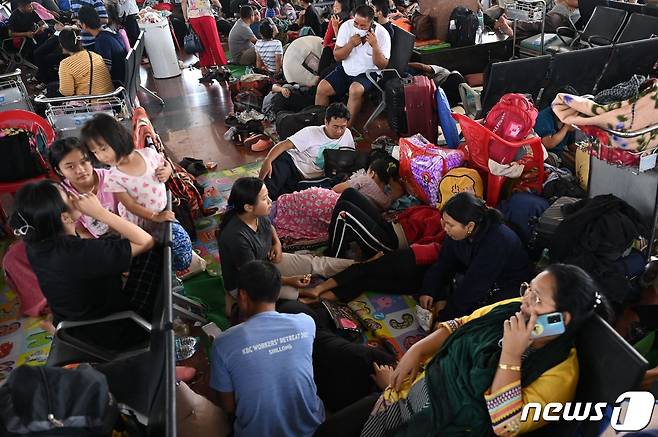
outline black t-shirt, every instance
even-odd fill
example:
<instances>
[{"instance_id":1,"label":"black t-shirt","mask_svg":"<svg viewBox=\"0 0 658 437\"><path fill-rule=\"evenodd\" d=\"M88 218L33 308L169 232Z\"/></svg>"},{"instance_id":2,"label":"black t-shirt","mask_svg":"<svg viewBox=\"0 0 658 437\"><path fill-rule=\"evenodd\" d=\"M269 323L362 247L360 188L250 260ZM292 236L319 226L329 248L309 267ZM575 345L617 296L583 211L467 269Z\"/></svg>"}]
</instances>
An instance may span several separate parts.
<instances>
[{"instance_id":1,"label":"black t-shirt","mask_svg":"<svg viewBox=\"0 0 658 437\"><path fill-rule=\"evenodd\" d=\"M111 238L99 239L84 239L74 236L60 236L39 242L27 244L27 255L43 293L54 314L56 322L65 320L70 321L100 318L115 312L129 309L128 300L122 292L122 273L130 271L131 261L131 253L130 242L126 239Z\"/></svg>"},{"instance_id":2,"label":"black t-shirt","mask_svg":"<svg viewBox=\"0 0 658 437\"><path fill-rule=\"evenodd\" d=\"M24 13L17 9L14 9L9 19L8 25L12 32L28 32L36 30L38 24L43 21L38 15L35 11L28 13Z\"/></svg>"},{"instance_id":3,"label":"black t-shirt","mask_svg":"<svg viewBox=\"0 0 658 437\"><path fill-rule=\"evenodd\" d=\"M231 291L237 288L237 282L239 269L245 264L253 260L268 260L268 255L272 248L272 239L273 235L271 221L267 218L261 216L258 220L258 226L256 232L246 224L238 217L234 217L221 232L218 241L219 251L223 278L225 287L227 291Z\"/></svg>"},{"instance_id":4,"label":"black t-shirt","mask_svg":"<svg viewBox=\"0 0 658 437\"><path fill-rule=\"evenodd\" d=\"M322 29L322 24L320 19L313 5L309 5L306 9L304 15L304 20L303 25L311 27L315 35L321 37L323 36Z\"/></svg>"},{"instance_id":5,"label":"black t-shirt","mask_svg":"<svg viewBox=\"0 0 658 437\"><path fill-rule=\"evenodd\" d=\"M383 26L385 28L389 34L392 41L394 34L394 25L389 21L381 26Z\"/></svg>"}]
</instances>

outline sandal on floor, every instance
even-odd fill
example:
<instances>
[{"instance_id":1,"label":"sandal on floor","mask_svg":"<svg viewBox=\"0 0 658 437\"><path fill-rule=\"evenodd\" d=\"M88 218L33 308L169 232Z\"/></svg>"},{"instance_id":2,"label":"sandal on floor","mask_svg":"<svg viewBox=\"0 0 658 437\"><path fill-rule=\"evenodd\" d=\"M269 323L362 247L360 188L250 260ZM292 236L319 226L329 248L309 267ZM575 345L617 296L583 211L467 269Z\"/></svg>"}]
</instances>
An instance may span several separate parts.
<instances>
[{"instance_id":1,"label":"sandal on floor","mask_svg":"<svg viewBox=\"0 0 658 437\"><path fill-rule=\"evenodd\" d=\"M262 139L257 142L251 146L251 150L254 152L262 152L268 150L272 147L273 143L271 139L267 138L266 139Z\"/></svg>"},{"instance_id":2,"label":"sandal on floor","mask_svg":"<svg viewBox=\"0 0 658 437\"><path fill-rule=\"evenodd\" d=\"M258 142L267 138L262 134L257 134L249 136L245 140L244 138L243 145L246 147L250 147L254 144Z\"/></svg>"}]
</instances>

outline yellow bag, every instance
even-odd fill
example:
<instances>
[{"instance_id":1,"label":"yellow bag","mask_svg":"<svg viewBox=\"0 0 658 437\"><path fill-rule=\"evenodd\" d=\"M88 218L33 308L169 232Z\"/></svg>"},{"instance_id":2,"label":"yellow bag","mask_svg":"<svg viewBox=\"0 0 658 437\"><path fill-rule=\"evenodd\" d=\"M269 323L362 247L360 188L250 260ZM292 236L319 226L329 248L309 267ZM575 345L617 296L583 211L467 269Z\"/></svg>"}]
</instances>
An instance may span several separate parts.
<instances>
[{"instance_id":1,"label":"yellow bag","mask_svg":"<svg viewBox=\"0 0 658 437\"><path fill-rule=\"evenodd\" d=\"M439 185L439 199L437 207L441 209L451 197L458 193L467 191L472 193L482 200L484 193L483 181L477 170L463 167L458 167L451 170L444 175Z\"/></svg>"},{"instance_id":2,"label":"yellow bag","mask_svg":"<svg viewBox=\"0 0 658 437\"><path fill-rule=\"evenodd\" d=\"M576 178L579 184L583 190L588 191L588 187L590 168L590 156L586 148L578 147L575 154L575 170Z\"/></svg>"}]
</instances>

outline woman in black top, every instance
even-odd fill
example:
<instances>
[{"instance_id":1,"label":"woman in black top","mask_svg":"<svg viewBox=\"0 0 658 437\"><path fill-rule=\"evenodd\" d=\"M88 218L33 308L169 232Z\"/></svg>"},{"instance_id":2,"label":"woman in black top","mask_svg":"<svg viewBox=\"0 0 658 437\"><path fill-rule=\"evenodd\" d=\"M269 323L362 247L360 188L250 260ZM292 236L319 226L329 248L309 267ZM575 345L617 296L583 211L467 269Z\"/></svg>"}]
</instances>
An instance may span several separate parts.
<instances>
[{"instance_id":1,"label":"woman in black top","mask_svg":"<svg viewBox=\"0 0 658 437\"><path fill-rule=\"evenodd\" d=\"M238 271L246 263L253 260L270 261L276 265L282 276L281 299L298 299L298 289L308 287L312 273L329 278L353 264L353 260L286 253L282 252L282 246L276 232L269 219L272 204L266 187L261 179L252 177L239 178L233 185L228 201L228 209L223 218L218 233L218 244L223 278L228 295L234 298L236 293ZM226 299L227 310L229 314L233 303L232 299Z\"/></svg>"},{"instance_id":2,"label":"woman in black top","mask_svg":"<svg viewBox=\"0 0 658 437\"><path fill-rule=\"evenodd\" d=\"M501 213L496 209L487 207L484 201L467 192L455 194L442 208L442 224L446 234L438 259L426 272L420 292L420 302L423 307L429 309L438 301L447 301L447 305L439 314L438 319L442 321L468 314L482 306L516 296L521 283L528 281L533 278L527 254L519 237L508 227L504 224Z\"/></svg>"},{"instance_id":3,"label":"woman in black top","mask_svg":"<svg viewBox=\"0 0 658 437\"><path fill-rule=\"evenodd\" d=\"M160 288L161 263L156 251L149 251L154 245L154 240L147 232L105 209L93 194L68 194L53 181L45 180L23 186L15 197L15 208L11 221L15 234L25 240L28 258L50 307L53 311L55 324L61 321L86 320L103 317L118 311L133 310L150 319L155 291ZM82 213L105 223L119 234L122 238L82 239L76 235L76 222ZM124 286L123 273L131 271Z\"/></svg>"}]
</instances>

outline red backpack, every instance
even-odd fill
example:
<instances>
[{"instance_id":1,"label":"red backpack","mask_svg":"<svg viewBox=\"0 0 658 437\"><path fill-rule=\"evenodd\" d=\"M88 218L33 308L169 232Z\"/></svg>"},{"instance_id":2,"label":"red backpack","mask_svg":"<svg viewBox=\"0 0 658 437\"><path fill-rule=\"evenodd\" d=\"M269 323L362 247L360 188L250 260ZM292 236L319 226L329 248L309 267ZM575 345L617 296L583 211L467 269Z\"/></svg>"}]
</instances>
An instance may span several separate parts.
<instances>
[{"instance_id":1,"label":"red backpack","mask_svg":"<svg viewBox=\"0 0 658 437\"><path fill-rule=\"evenodd\" d=\"M504 94L499 101L489 112L486 117L484 124L488 129L504 139L510 141L519 141L527 137L533 130L538 113L538 111L530 100L522 94L514 93ZM503 145L498 143L494 140L489 146L489 157L500 164L507 164L514 160L517 149L512 149Z\"/></svg>"}]
</instances>

